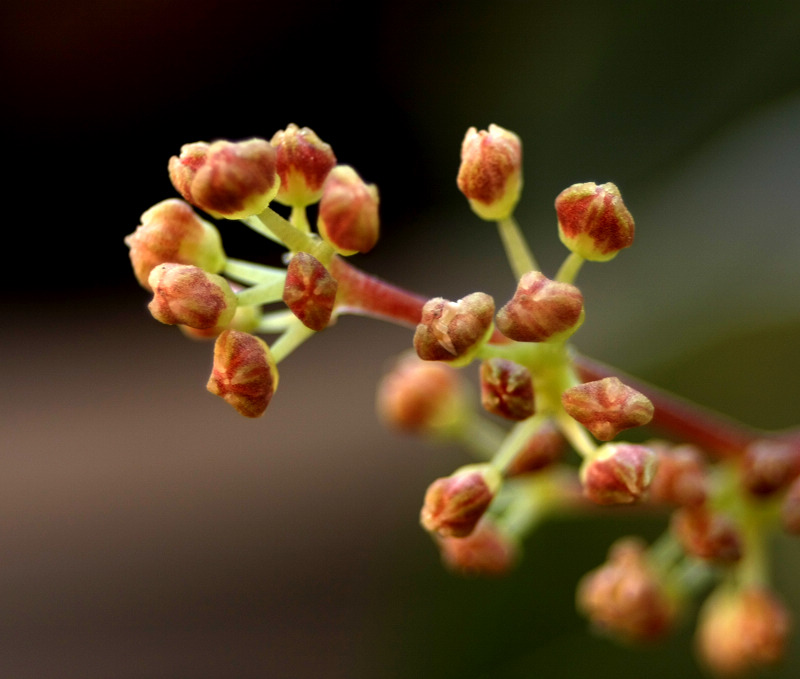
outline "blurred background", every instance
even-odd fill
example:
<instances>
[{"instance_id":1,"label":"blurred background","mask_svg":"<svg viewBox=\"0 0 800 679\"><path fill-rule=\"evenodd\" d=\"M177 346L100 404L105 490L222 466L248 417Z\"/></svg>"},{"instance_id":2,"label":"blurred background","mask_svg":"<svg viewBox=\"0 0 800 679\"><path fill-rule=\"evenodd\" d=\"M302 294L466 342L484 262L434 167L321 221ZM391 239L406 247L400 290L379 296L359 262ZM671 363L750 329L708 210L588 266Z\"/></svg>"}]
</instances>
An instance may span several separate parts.
<instances>
[{"instance_id":1,"label":"blurred background","mask_svg":"<svg viewBox=\"0 0 800 679\"><path fill-rule=\"evenodd\" d=\"M409 331L350 317L308 343L281 365L281 387L262 421L246 421L205 391L212 349L152 320L129 266L123 239L150 205L173 195L165 164L184 142L271 135L291 122L311 127L381 192L383 240L359 265L421 293L456 298L480 289L506 301L515 288L494 229L473 217L455 186L461 140L467 127L499 123L523 138L525 189L517 215L546 272L554 273L565 252L557 238L552 203L557 192L577 181L616 182L637 222L637 244L607 265L587 265L581 275L588 317L575 342L585 352L761 427L798 425L796 385L800 372L800 155L800 4L791 0L675 2L376 1L367 8L317 0L302 3L237 0L5 0L0 8L0 76L5 156L5 252L11 267L2 292L0 434L0 675L10 677L233 678L515 677L701 676L692 656L692 616L674 638L655 648L625 649L592 635L574 609L574 586L581 575L603 561L610 541L624 533L658 536L664 522L627 517L599 522L566 519L549 522L529 539L523 564L510 578L492 583L449 576L416 519L426 486L467 460L464 454L383 431L373 411L375 385L395 354L411 346ZM800 545L785 538L776 545L775 579L795 612L800 612ZM221 225L228 254L275 264L280 253L236 223ZM792 677L800 671L800 632L788 657L771 676Z\"/></svg>"}]
</instances>

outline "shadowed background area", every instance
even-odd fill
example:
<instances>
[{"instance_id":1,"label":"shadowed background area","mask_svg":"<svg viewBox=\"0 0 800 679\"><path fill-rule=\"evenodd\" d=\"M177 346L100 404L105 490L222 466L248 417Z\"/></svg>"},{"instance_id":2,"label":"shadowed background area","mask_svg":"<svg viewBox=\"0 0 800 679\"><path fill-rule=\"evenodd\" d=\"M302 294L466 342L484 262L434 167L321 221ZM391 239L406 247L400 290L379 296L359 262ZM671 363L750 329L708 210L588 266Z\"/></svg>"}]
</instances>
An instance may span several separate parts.
<instances>
[{"instance_id":1,"label":"shadowed background area","mask_svg":"<svg viewBox=\"0 0 800 679\"><path fill-rule=\"evenodd\" d=\"M383 431L373 411L375 385L395 354L411 346L408 330L347 317L281 363L281 387L262 421L246 421L204 390L212 349L152 320L130 270L123 240L151 204L175 195L166 175L166 160L188 141L270 135L290 122L311 127L381 192L382 236L376 251L357 260L365 269L427 295L456 298L480 289L505 302L515 287L493 227L474 218L454 186L460 145L466 127L500 123L523 138L525 187L517 216L546 272L553 273L565 254L556 234L552 203L557 192L576 181L616 182L637 222L637 243L609 264L586 266L579 279L587 301L587 321L575 339L581 350L759 426L779 428L798 424L800 188L800 4L789 2L523 2L374 3L367 10L319 0L299 4L230 0L5 0L0 11L0 80L5 133L6 258L12 263L2 294L0 433L0 675L14 677L349 677L522 677L701 676L691 654L692 619L664 646L625 649L592 635L574 611L574 583L603 560L612 538L629 532L658 536L664 520L623 517L596 522L562 518L533 534L518 572L502 582L464 581L446 573L416 519L426 485L466 461L464 454ZM229 255L277 264L280 252L236 222L220 225ZM776 580L794 610L800 612L800 546L782 538L774 567ZM774 676L796 676L800 668L800 634Z\"/></svg>"}]
</instances>

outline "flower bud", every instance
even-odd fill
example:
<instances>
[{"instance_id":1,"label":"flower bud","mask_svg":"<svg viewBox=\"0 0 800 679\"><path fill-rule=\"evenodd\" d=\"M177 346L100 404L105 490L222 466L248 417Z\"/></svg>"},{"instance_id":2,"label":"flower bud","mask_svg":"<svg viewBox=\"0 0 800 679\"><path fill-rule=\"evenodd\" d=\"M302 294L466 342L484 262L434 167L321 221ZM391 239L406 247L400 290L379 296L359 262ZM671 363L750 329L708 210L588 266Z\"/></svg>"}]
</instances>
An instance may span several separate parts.
<instances>
[{"instance_id":1,"label":"flower bud","mask_svg":"<svg viewBox=\"0 0 800 679\"><path fill-rule=\"evenodd\" d=\"M431 484L426 493L420 519L425 529L442 537L464 537L470 535L492 501L502 482L501 474L489 464L473 464L461 468L450 476L438 479Z\"/></svg>"},{"instance_id":2,"label":"flower bud","mask_svg":"<svg viewBox=\"0 0 800 679\"><path fill-rule=\"evenodd\" d=\"M716 674L722 676L736 676L774 664L783 658L791 627L790 615L781 601L771 592L764 588L751 587L743 590L719 589L708 597L700 612L696 638L698 654L703 662Z\"/></svg>"},{"instance_id":3,"label":"flower bud","mask_svg":"<svg viewBox=\"0 0 800 679\"><path fill-rule=\"evenodd\" d=\"M482 219L493 221L505 219L511 215L519 199L522 186L521 163L522 158L521 141L516 134L491 123L488 131L478 131L473 126L468 130L462 144L461 161L457 179L458 188L468 198L471 209Z\"/></svg>"},{"instance_id":4,"label":"flower bud","mask_svg":"<svg viewBox=\"0 0 800 679\"><path fill-rule=\"evenodd\" d=\"M599 186L592 182L575 184L561 192L555 202L561 240L568 249L587 260L596 261L609 261L622 249L630 246L633 242L635 227L633 219L624 204L618 189L613 183L607 183Z\"/></svg>"},{"instance_id":5,"label":"flower bud","mask_svg":"<svg viewBox=\"0 0 800 679\"><path fill-rule=\"evenodd\" d=\"M226 324L219 324L207 329L201 329L195 328L185 325L179 325L179 329L187 337L194 340L207 340L216 339L224 330L231 329L251 333L257 328L263 315L259 306L237 306L232 320Z\"/></svg>"},{"instance_id":6,"label":"flower bud","mask_svg":"<svg viewBox=\"0 0 800 679\"><path fill-rule=\"evenodd\" d=\"M215 344L213 369L207 387L210 392L221 397L244 416L254 418L263 415L278 385L279 377L275 361L266 343L259 338L247 333L234 330L225 330L217 339Z\"/></svg>"},{"instance_id":7,"label":"flower bud","mask_svg":"<svg viewBox=\"0 0 800 679\"><path fill-rule=\"evenodd\" d=\"M612 546L606 563L582 578L577 590L577 607L602 631L624 640L636 642L653 641L663 637L673 626L677 616L677 602L664 586L660 577L649 564L644 544L635 539L626 538L618 541Z\"/></svg>"},{"instance_id":8,"label":"flower bud","mask_svg":"<svg viewBox=\"0 0 800 679\"><path fill-rule=\"evenodd\" d=\"M440 537L438 541L443 563L449 570L468 577L479 576L506 576L514 567L519 555L518 545L515 541L500 530L496 524L484 516L479 522L471 534L465 537Z\"/></svg>"},{"instance_id":9,"label":"flower bud","mask_svg":"<svg viewBox=\"0 0 800 679\"><path fill-rule=\"evenodd\" d=\"M303 207L316 203L322 195L322 186L330 171L336 164L336 159L330 146L320 140L318 136L308 127L300 128L292 123L283 131L278 131L270 142L277 152L277 171L280 178L280 188L275 199L285 205Z\"/></svg>"},{"instance_id":10,"label":"flower bud","mask_svg":"<svg viewBox=\"0 0 800 679\"><path fill-rule=\"evenodd\" d=\"M377 409L382 419L389 425L407 432L445 434L455 428L465 415L466 411L465 385L457 371L448 365L423 361L413 354L408 354L398 361L397 365L380 383L377 398Z\"/></svg>"},{"instance_id":11,"label":"flower bud","mask_svg":"<svg viewBox=\"0 0 800 679\"><path fill-rule=\"evenodd\" d=\"M553 281L536 271L531 271L522 276L513 297L497 314L497 326L501 333L512 340L527 342L541 342L550 339L559 339L570 335L575 332L582 323L584 316L582 295L577 287L570 284Z\"/></svg>"},{"instance_id":12,"label":"flower bud","mask_svg":"<svg viewBox=\"0 0 800 679\"><path fill-rule=\"evenodd\" d=\"M741 476L743 485L752 495L763 496L771 494L788 486L800 473L800 448L797 444L767 439L761 439L750 444L746 449L742 458Z\"/></svg>"},{"instance_id":13,"label":"flower bud","mask_svg":"<svg viewBox=\"0 0 800 679\"><path fill-rule=\"evenodd\" d=\"M564 391L561 398L563 406L568 414L588 429L600 441L610 441L623 430L647 424L653 417L654 407L648 398L634 389L625 385L616 376L574 386Z\"/></svg>"},{"instance_id":14,"label":"flower bud","mask_svg":"<svg viewBox=\"0 0 800 679\"><path fill-rule=\"evenodd\" d=\"M528 369L512 361L500 358L492 358L482 362L480 371L481 387L481 400L483 408L491 413L513 420L523 420L533 415L535 408L533 385L531 375Z\"/></svg>"},{"instance_id":15,"label":"flower bud","mask_svg":"<svg viewBox=\"0 0 800 679\"><path fill-rule=\"evenodd\" d=\"M580 473L585 496L595 503L604 505L633 503L640 499L648 488L655 474L657 467L657 455L644 446L625 443L602 445L593 455L584 461Z\"/></svg>"},{"instance_id":16,"label":"flower bud","mask_svg":"<svg viewBox=\"0 0 800 679\"><path fill-rule=\"evenodd\" d=\"M545 468L557 461L562 455L566 447L566 442L563 435L553 422L547 420L526 443L505 471L506 478L535 472Z\"/></svg>"},{"instance_id":17,"label":"flower bud","mask_svg":"<svg viewBox=\"0 0 800 679\"><path fill-rule=\"evenodd\" d=\"M377 187L372 184L368 185L363 181L352 167L340 165L332 169L324 183L319 208L317 226L320 234L339 254L350 255L358 252L365 253L372 249L377 242L379 234L378 195Z\"/></svg>"},{"instance_id":18,"label":"flower bud","mask_svg":"<svg viewBox=\"0 0 800 679\"><path fill-rule=\"evenodd\" d=\"M329 323L335 302L338 286L337 282L318 259L307 253L298 252L292 258L288 265L283 297L283 301L296 317L307 327L316 331L324 329Z\"/></svg>"},{"instance_id":19,"label":"flower bud","mask_svg":"<svg viewBox=\"0 0 800 679\"><path fill-rule=\"evenodd\" d=\"M210 274L195 266L166 263L158 266L151 271L148 282L154 293L154 297L148 306L154 318L165 324L181 324L200 329L207 329L219 326L227 326L233 318L237 307L237 298L224 278L215 274Z\"/></svg>"},{"instance_id":20,"label":"flower bud","mask_svg":"<svg viewBox=\"0 0 800 679\"><path fill-rule=\"evenodd\" d=\"M211 273L217 273L225 267L226 258L219 233L215 226L199 218L188 204L178 199L168 199L157 204L141 215L141 223L134 232L125 238L135 275L138 281L145 289L150 290L148 279L153 268L164 263L192 264Z\"/></svg>"},{"instance_id":21,"label":"flower bud","mask_svg":"<svg viewBox=\"0 0 800 679\"><path fill-rule=\"evenodd\" d=\"M702 559L722 564L730 564L739 561L742 556L742 540L736 526L727 516L710 512L706 507L680 508L673 513L670 525L671 531L687 553Z\"/></svg>"},{"instance_id":22,"label":"flower bud","mask_svg":"<svg viewBox=\"0 0 800 679\"><path fill-rule=\"evenodd\" d=\"M475 292L455 302L439 298L433 298L423 305L421 320L416 329L414 337L414 346L420 358L430 361L438 360L451 362L455 365L464 365L470 362L481 346L491 335L493 325L494 303L492 298L485 293Z\"/></svg>"},{"instance_id":23,"label":"flower bud","mask_svg":"<svg viewBox=\"0 0 800 679\"><path fill-rule=\"evenodd\" d=\"M652 502L673 504L679 506L696 507L704 504L708 494L708 478L702 456L697 448L690 445L670 446L669 444L647 443L658 455L658 468L649 490L649 497Z\"/></svg>"},{"instance_id":24,"label":"flower bud","mask_svg":"<svg viewBox=\"0 0 800 679\"><path fill-rule=\"evenodd\" d=\"M180 157L172 156L168 166L171 182L186 201L218 218L240 219L261 213L274 198L279 188L280 181L276 169L276 151L268 141L253 138L242 142L217 141L212 143L198 142L182 146Z\"/></svg>"}]
</instances>

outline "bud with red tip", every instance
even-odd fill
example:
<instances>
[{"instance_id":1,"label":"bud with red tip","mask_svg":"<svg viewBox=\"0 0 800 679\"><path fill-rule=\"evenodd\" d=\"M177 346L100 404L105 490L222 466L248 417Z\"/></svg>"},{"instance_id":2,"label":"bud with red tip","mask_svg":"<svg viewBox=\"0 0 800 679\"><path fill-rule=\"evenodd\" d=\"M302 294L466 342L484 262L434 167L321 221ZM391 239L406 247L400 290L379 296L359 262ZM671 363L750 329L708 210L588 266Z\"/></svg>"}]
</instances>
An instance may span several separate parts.
<instances>
[{"instance_id":1,"label":"bud with red tip","mask_svg":"<svg viewBox=\"0 0 800 679\"><path fill-rule=\"evenodd\" d=\"M674 512L670 524L670 529L687 553L702 559L722 564L730 564L739 561L742 556L742 539L739 531L733 521L723 514L712 513L705 506L689 508L682 508Z\"/></svg>"},{"instance_id":2,"label":"bud with red tip","mask_svg":"<svg viewBox=\"0 0 800 679\"><path fill-rule=\"evenodd\" d=\"M481 387L481 401L484 409L491 413L513 420L523 420L533 415L535 408L533 385L531 375L528 369L512 361L500 358L492 358L482 362L480 371Z\"/></svg>"},{"instance_id":3,"label":"bud with red tip","mask_svg":"<svg viewBox=\"0 0 800 679\"><path fill-rule=\"evenodd\" d=\"M513 340L527 342L540 342L552 339L566 338L577 330L583 321L584 315L582 295L577 287L571 284L553 281L536 271L531 271L522 276L512 299L500 309L497 315L497 326L502 334Z\"/></svg>"},{"instance_id":4,"label":"bud with red tip","mask_svg":"<svg viewBox=\"0 0 800 679\"><path fill-rule=\"evenodd\" d=\"M566 441L563 435L553 422L548 421L541 425L537 431L526 443L505 471L506 478L535 472L545 468L557 461L562 455L566 447Z\"/></svg>"},{"instance_id":5,"label":"bud with red tip","mask_svg":"<svg viewBox=\"0 0 800 679\"><path fill-rule=\"evenodd\" d=\"M168 168L172 183L185 200L217 218L240 219L261 213L274 198L278 191L280 182L276 169L276 151L268 141L256 138L240 142L218 141L212 143L200 142L183 145L180 157L174 156L170 159Z\"/></svg>"},{"instance_id":6,"label":"bud with red tip","mask_svg":"<svg viewBox=\"0 0 800 679\"><path fill-rule=\"evenodd\" d=\"M708 478L702 456L696 447L689 445L671 446L665 443L651 443L646 444L658 454L658 469L649 490L649 497L652 502L673 504L679 506L696 507L705 503L708 493Z\"/></svg>"},{"instance_id":7,"label":"bud with red tip","mask_svg":"<svg viewBox=\"0 0 800 679\"><path fill-rule=\"evenodd\" d=\"M350 255L357 252L366 253L374 247L379 237L378 193L376 185L367 185L351 166L340 165L332 169L324 184L319 209L317 225L320 234L339 254Z\"/></svg>"},{"instance_id":8,"label":"bud with red tip","mask_svg":"<svg viewBox=\"0 0 800 679\"><path fill-rule=\"evenodd\" d=\"M156 266L165 263L192 264L211 273L217 273L225 267L226 258L218 230L211 224L199 218L190 206L182 200L168 199L157 204L141 215L141 223L134 232L125 238L136 278L142 287L151 291L148 281L150 273Z\"/></svg>"},{"instance_id":9,"label":"bud with red tip","mask_svg":"<svg viewBox=\"0 0 800 679\"><path fill-rule=\"evenodd\" d=\"M783 659L791 628L790 615L782 602L769 590L759 587L752 587L742 590L720 589L712 594L705 602L699 615L696 640L698 653L702 661L718 676L736 676L774 664Z\"/></svg>"},{"instance_id":10,"label":"bud with red tip","mask_svg":"<svg viewBox=\"0 0 800 679\"><path fill-rule=\"evenodd\" d=\"M575 184L560 193L555 202L561 240L568 249L587 260L596 261L609 261L622 249L632 245L635 229L634 221L623 202L618 188L612 183L600 185L590 182Z\"/></svg>"},{"instance_id":11,"label":"bud with red tip","mask_svg":"<svg viewBox=\"0 0 800 679\"><path fill-rule=\"evenodd\" d=\"M561 398L563 406L568 414L587 428L600 441L610 441L623 430L647 424L653 417L654 407L648 398L634 389L624 384L615 376L574 386L564 391Z\"/></svg>"},{"instance_id":12,"label":"bud with red tip","mask_svg":"<svg viewBox=\"0 0 800 679\"><path fill-rule=\"evenodd\" d=\"M322 186L330 171L336 164L336 159L330 146L322 141L312 130L306 127L301 128L292 123L284 130L276 133L270 142L277 150L277 171L280 178L280 188L276 197L277 201L285 205L303 207L316 203L322 195Z\"/></svg>"},{"instance_id":13,"label":"bud with red tip","mask_svg":"<svg viewBox=\"0 0 800 679\"><path fill-rule=\"evenodd\" d=\"M635 539L625 538L617 542L610 548L608 562L583 577L577 589L577 606L599 629L622 639L635 642L654 641L663 637L673 627L678 611L677 600L668 592L658 574L649 563L644 544Z\"/></svg>"},{"instance_id":14,"label":"bud with red tip","mask_svg":"<svg viewBox=\"0 0 800 679\"><path fill-rule=\"evenodd\" d=\"M760 496L768 495L787 487L800 473L800 446L788 442L766 439L760 439L750 444L745 451L742 460L741 478L745 487L750 493Z\"/></svg>"},{"instance_id":15,"label":"bud with red tip","mask_svg":"<svg viewBox=\"0 0 800 679\"><path fill-rule=\"evenodd\" d=\"M521 161L522 157L521 142L517 135L492 123L487 131L483 130L479 131L473 127L468 130L462 144L461 163L457 179L458 187L467 198L472 209L482 220L497 221L510 217L519 199L522 185Z\"/></svg>"},{"instance_id":16,"label":"bud with red tip","mask_svg":"<svg viewBox=\"0 0 800 679\"><path fill-rule=\"evenodd\" d=\"M461 468L450 476L438 479L431 484L427 490L420 518L422 524L425 529L442 537L464 537L470 535L492 501L502 482L501 473L490 464L473 464Z\"/></svg>"},{"instance_id":17,"label":"bud with red tip","mask_svg":"<svg viewBox=\"0 0 800 679\"><path fill-rule=\"evenodd\" d=\"M470 362L481 346L491 335L493 325L494 303L492 297L482 292L475 292L455 302L439 298L433 298L423 306L421 320L416 329L414 337L414 347L422 360L447 361L457 365L464 365Z\"/></svg>"},{"instance_id":18,"label":"bud with red tip","mask_svg":"<svg viewBox=\"0 0 800 679\"><path fill-rule=\"evenodd\" d=\"M638 501L648 489L657 469L657 455L645 446L625 443L603 445L595 451L593 455L586 459L581 467L580 474L585 496L592 501L600 505L627 504Z\"/></svg>"},{"instance_id":19,"label":"bud with red tip","mask_svg":"<svg viewBox=\"0 0 800 679\"><path fill-rule=\"evenodd\" d=\"M237 299L226 280L215 274L210 274L195 266L167 263L158 266L151 271L148 282L154 293L154 297L148 306L154 318L165 324L180 324L199 329L208 329L220 326L227 326L233 318L237 307Z\"/></svg>"},{"instance_id":20,"label":"bud with red tip","mask_svg":"<svg viewBox=\"0 0 800 679\"><path fill-rule=\"evenodd\" d=\"M244 416L254 418L263 415L278 385L279 377L275 361L267 345L259 338L247 333L234 330L225 330L216 340L212 373L206 388L212 393L221 397Z\"/></svg>"},{"instance_id":21,"label":"bud with red tip","mask_svg":"<svg viewBox=\"0 0 800 679\"><path fill-rule=\"evenodd\" d=\"M329 323L335 302L338 286L337 282L318 259L307 253L298 252L292 258L288 266L283 296L283 301L296 317L307 327L316 331L324 329Z\"/></svg>"},{"instance_id":22,"label":"bud with red tip","mask_svg":"<svg viewBox=\"0 0 800 679\"><path fill-rule=\"evenodd\" d=\"M516 564L519 554L517 542L507 535L492 521L485 516L479 522L471 534L465 537L440 537L438 542L443 562L448 569L464 576L502 576L508 574Z\"/></svg>"}]
</instances>

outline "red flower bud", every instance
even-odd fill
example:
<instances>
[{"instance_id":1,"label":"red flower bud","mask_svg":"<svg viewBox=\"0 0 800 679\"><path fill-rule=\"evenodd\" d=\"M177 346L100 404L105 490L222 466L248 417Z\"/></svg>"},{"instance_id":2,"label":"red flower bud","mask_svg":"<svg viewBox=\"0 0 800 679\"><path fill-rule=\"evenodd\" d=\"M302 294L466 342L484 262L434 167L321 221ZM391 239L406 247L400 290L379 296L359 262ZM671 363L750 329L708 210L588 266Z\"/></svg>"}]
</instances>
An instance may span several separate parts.
<instances>
[{"instance_id":1,"label":"red flower bud","mask_svg":"<svg viewBox=\"0 0 800 679\"><path fill-rule=\"evenodd\" d=\"M424 528L443 537L464 537L470 534L491 503L502 482L501 474L489 464L476 464L463 467L450 476L438 479L431 484L426 493L420 519Z\"/></svg>"},{"instance_id":2,"label":"red flower bud","mask_svg":"<svg viewBox=\"0 0 800 679\"><path fill-rule=\"evenodd\" d=\"M148 280L150 286L154 292L154 297L148 306L154 318L165 324L180 324L199 329L207 329L219 326L227 326L233 318L237 307L237 299L226 280L215 274L210 274L195 266L168 263L160 265L152 270Z\"/></svg>"},{"instance_id":3,"label":"red flower bud","mask_svg":"<svg viewBox=\"0 0 800 679\"><path fill-rule=\"evenodd\" d=\"M486 293L475 292L455 302L439 298L433 298L423 306L421 320L416 329L414 337L414 347L422 360L439 360L461 365L469 363L482 344L491 335L494 310L494 300Z\"/></svg>"},{"instance_id":4,"label":"red flower bud","mask_svg":"<svg viewBox=\"0 0 800 679\"><path fill-rule=\"evenodd\" d=\"M322 186L330 171L336 164L336 159L329 145L321 141L315 133L307 127L301 128L292 123L287 126L286 130L277 132L270 142L277 150L277 169L280 179L280 188L276 197L277 201L285 205L303 207L318 202L322 194Z\"/></svg>"},{"instance_id":5,"label":"red flower bud","mask_svg":"<svg viewBox=\"0 0 800 679\"><path fill-rule=\"evenodd\" d=\"M548 421L541 426L538 430L526 443L505 471L506 478L538 471L545 468L560 459L566 447L565 437L553 423Z\"/></svg>"},{"instance_id":6,"label":"red flower bud","mask_svg":"<svg viewBox=\"0 0 800 679\"><path fill-rule=\"evenodd\" d=\"M495 221L505 219L511 215L519 199L522 187L521 164L522 155L520 139L517 135L496 125L491 124L488 131L478 131L473 126L468 130L462 144L461 159L457 180L458 187L467 198L473 211L484 220Z\"/></svg>"},{"instance_id":7,"label":"red flower bud","mask_svg":"<svg viewBox=\"0 0 800 679\"><path fill-rule=\"evenodd\" d=\"M292 257L288 266L283 296L283 301L297 318L307 327L316 331L324 329L329 323L335 302L338 286L337 282L318 259L307 253L299 252Z\"/></svg>"},{"instance_id":8,"label":"red flower bud","mask_svg":"<svg viewBox=\"0 0 800 679\"><path fill-rule=\"evenodd\" d=\"M768 495L787 487L800 473L800 445L775 440L761 439L749 445L742 458L741 478L745 487L750 493L760 496Z\"/></svg>"},{"instance_id":9,"label":"red flower bud","mask_svg":"<svg viewBox=\"0 0 800 679\"><path fill-rule=\"evenodd\" d=\"M651 483L657 467L657 456L649 448L639 445L620 443L603 445L595 451L594 455L586 459L580 471L585 496L596 503L604 505L633 503L641 498Z\"/></svg>"},{"instance_id":10,"label":"red flower bud","mask_svg":"<svg viewBox=\"0 0 800 679\"><path fill-rule=\"evenodd\" d=\"M206 387L210 392L221 397L244 416L254 418L263 415L278 385L279 376L275 362L267 345L259 338L244 332L233 330L226 330L216 339L213 370Z\"/></svg>"},{"instance_id":11,"label":"red flower bud","mask_svg":"<svg viewBox=\"0 0 800 679\"><path fill-rule=\"evenodd\" d=\"M687 553L705 560L723 564L730 564L739 561L742 555L742 541L736 525L725 515L710 512L706 507L682 508L673 513L670 528Z\"/></svg>"},{"instance_id":12,"label":"red flower bud","mask_svg":"<svg viewBox=\"0 0 800 679\"><path fill-rule=\"evenodd\" d=\"M438 542L444 564L450 570L468 577L477 576L502 576L510 573L518 558L518 547L515 541L502 532L495 524L484 516L479 522L471 534L465 537L440 537Z\"/></svg>"},{"instance_id":13,"label":"red flower bud","mask_svg":"<svg viewBox=\"0 0 800 679\"><path fill-rule=\"evenodd\" d=\"M172 183L185 200L217 218L240 219L261 213L276 195L280 182L276 169L276 151L270 143L261 139L252 139L241 142L217 141L211 144L200 142L183 145L180 157L174 156L170 159L168 168Z\"/></svg>"},{"instance_id":14,"label":"red flower bud","mask_svg":"<svg viewBox=\"0 0 800 679\"><path fill-rule=\"evenodd\" d=\"M560 238L566 247L585 259L593 261L606 261L612 259L618 251L631 245L633 241L635 228L634 221L623 202L618 188L611 182L599 186L592 182L576 184L562 191L556 199L555 206L558 218Z\"/></svg>"},{"instance_id":15,"label":"red flower bud","mask_svg":"<svg viewBox=\"0 0 800 679\"><path fill-rule=\"evenodd\" d=\"M535 407L532 378L528 369L512 361L500 358L494 358L483 361L480 371L481 387L481 400L483 407L489 412L513 420L523 420L533 415Z\"/></svg>"},{"instance_id":16,"label":"red flower bud","mask_svg":"<svg viewBox=\"0 0 800 679\"><path fill-rule=\"evenodd\" d=\"M511 300L499 310L496 321L498 329L507 337L516 341L531 342L538 342L565 337L577 330L584 318L583 298L578 288L570 284L552 281L539 272L533 271L523 275Z\"/></svg>"},{"instance_id":17,"label":"red flower bud","mask_svg":"<svg viewBox=\"0 0 800 679\"><path fill-rule=\"evenodd\" d=\"M669 444L647 443L658 454L658 468L649 490L649 497L652 502L673 504L681 506L696 507L705 503L708 492L708 479L703 459L698 449L690 445L670 446Z\"/></svg>"},{"instance_id":18,"label":"red flower bud","mask_svg":"<svg viewBox=\"0 0 800 679\"><path fill-rule=\"evenodd\" d=\"M563 406L568 414L587 428L600 441L610 441L623 430L647 424L653 417L654 407L648 398L634 389L625 385L617 377L609 377L600 380L589 382L572 387L564 391L561 398Z\"/></svg>"},{"instance_id":19,"label":"red flower bud","mask_svg":"<svg viewBox=\"0 0 800 679\"><path fill-rule=\"evenodd\" d=\"M142 287L151 291L148 281L150 273L156 266L165 263L192 264L211 273L217 273L225 267L226 258L219 233L213 225L199 218L188 204L178 199L168 199L157 204L141 215L141 224L134 232L125 238L136 278Z\"/></svg>"},{"instance_id":20,"label":"red flower bud","mask_svg":"<svg viewBox=\"0 0 800 679\"><path fill-rule=\"evenodd\" d=\"M358 252L365 253L372 249L377 242L379 234L378 193L376 185L367 185L351 166L336 166L330 173L323 186L323 192L319 207L317 227L320 234L339 254L348 255Z\"/></svg>"}]
</instances>

